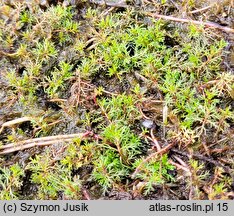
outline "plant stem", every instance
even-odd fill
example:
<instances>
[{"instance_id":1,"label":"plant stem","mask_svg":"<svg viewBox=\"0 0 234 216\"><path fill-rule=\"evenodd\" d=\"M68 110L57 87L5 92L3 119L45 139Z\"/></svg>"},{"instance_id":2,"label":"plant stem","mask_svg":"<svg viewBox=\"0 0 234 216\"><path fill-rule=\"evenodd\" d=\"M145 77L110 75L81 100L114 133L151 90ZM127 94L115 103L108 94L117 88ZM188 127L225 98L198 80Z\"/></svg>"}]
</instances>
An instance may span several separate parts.
<instances>
[{"instance_id":1,"label":"plant stem","mask_svg":"<svg viewBox=\"0 0 234 216\"><path fill-rule=\"evenodd\" d=\"M51 136L39 138L30 139L23 141L22 141L15 143L11 143L0 147L0 155L4 155L7 154L21 150L23 150L37 146L45 146L54 144L58 142L71 142L73 139L78 138L82 138L87 136L91 134L91 133L92 132L88 131L84 133L78 133L74 134L64 135Z\"/></svg>"},{"instance_id":2,"label":"plant stem","mask_svg":"<svg viewBox=\"0 0 234 216\"><path fill-rule=\"evenodd\" d=\"M145 13L145 14L154 18L159 18L167 20L175 21L176 22L180 22L191 23L197 25L203 25L207 27L210 27L219 29L227 32L234 33L234 29L227 27L222 26L216 23L208 22L199 21L195 20L191 20L182 18L177 18L175 17L162 15L153 13L148 13L149 12Z\"/></svg>"}]
</instances>

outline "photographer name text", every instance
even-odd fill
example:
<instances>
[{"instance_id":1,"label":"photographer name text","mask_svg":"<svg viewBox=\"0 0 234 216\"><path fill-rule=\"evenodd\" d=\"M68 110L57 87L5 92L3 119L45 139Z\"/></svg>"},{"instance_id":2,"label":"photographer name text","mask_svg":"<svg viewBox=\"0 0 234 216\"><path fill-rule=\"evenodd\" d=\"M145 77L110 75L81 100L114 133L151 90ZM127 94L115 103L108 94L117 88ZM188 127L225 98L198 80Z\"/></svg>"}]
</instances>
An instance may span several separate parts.
<instances>
[{"instance_id":1,"label":"photographer name text","mask_svg":"<svg viewBox=\"0 0 234 216\"><path fill-rule=\"evenodd\" d=\"M19 211L22 212L29 212L33 213L44 212L82 212L88 212L89 211L89 207L88 204L81 202L83 203L73 204L68 203L60 204L38 204L38 205L26 203L27 202L22 202L24 203L20 203L20 205L5 203L3 206L4 213L11 212L15 213Z\"/></svg>"}]
</instances>

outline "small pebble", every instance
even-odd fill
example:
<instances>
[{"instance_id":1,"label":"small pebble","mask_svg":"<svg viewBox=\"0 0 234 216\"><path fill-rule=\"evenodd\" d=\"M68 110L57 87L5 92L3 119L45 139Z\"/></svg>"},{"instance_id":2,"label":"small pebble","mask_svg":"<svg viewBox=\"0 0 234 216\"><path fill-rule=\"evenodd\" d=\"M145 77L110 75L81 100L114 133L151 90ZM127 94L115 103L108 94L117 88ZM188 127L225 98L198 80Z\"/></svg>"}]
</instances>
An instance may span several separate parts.
<instances>
[{"instance_id":1,"label":"small pebble","mask_svg":"<svg viewBox=\"0 0 234 216\"><path fill-rule=\"evenodd\" d=\"M48 1L46 0L40 0L40 5L43 6L47 6L48 5Z\"/></svg>"},{"instance_id":2,"label":"small pebble","mask_svg":"<svg viewBox=\"0 0 234 216\"><path fill-rule=\"evenodd\" d=\"M70 5L70 1L69 0L65 0L65 2L64 0L62 5L65 7L69 6Z\"/></svg>"},{"instance_id":3,"label":"small pebble","mask_svg":"<svg viewBox=\"0 0 234 216\"><path fill-rule=\"evenodd\" d=\"M141 122L142 126L144 126L146 128L151 129L155 127L155 125L153 121L148 119L146 119Z\"/></svg>"}]
</instances>

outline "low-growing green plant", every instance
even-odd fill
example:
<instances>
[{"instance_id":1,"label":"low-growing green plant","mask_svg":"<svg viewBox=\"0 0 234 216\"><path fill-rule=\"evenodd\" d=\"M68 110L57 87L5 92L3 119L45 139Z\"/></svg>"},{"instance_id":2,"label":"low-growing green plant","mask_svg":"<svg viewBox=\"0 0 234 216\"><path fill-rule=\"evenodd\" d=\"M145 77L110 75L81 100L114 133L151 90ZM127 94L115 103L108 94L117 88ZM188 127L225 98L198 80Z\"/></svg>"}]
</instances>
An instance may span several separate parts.
<instances>
[{"instance_id":1,"label":"low-growing green plant","mask_svg":"<svg viewBox=\"0 0 234 216\"><path fill-rule=\"evenodd\" d=\"M104 138L103 142L105 145L105 147L112 150L118 154L122 163L126 165L129 165L136 157L136 155L140 153L139 149L140 145L140 141L138 137L132 133L129 127L127 126L119 125L116 123L112 123L105 128L103 132L103 138Z\"/></svg>"},{"instance_id":2,"label":"low-growing green plant","mask_svg":"<svg viewBox=\"0 0 234 216\"><path fill-rule=\"evenodd\" d=\"M80 192L81 184L78 176L72 175L72 171L71 167L65 165L61 165L57 163L54 164L54 162L49 152L44 155L36 156L33 160L32 158L30 162L26 168L32 172L31 178L31 182L38 185L38 199L54 199L58 198L60 192L62 191L64 196L69 199L79 199L81 196Z\"/></svg>"},{"instance_id":3,"label":"low-growing green plant","mask_svg":"<svg viewBox=\"0 0 234 216\"><path fill-rule=\"evenodd\" d=\"M120 122L120 121L124 124L128 124L132 122L137 119L140 115L138 110L136 106L136 101L135 101L133 96L131 95L126 95L122 94L124 95L119 95L110 99L105 99L105 98L99 101L98 102L101 109L103 113L109 122Z\"/></svg>"},{"instance_id":4,"label":"low-growing green plant","mask_svg":"<svg viewBox=\"0 0 234 216\"><path fill-rule=\"evenodd\" d=\"M140 193L142 190L144 194L148 194L153 191L155 186L160 185L168 181L172 181L175 180L169 173L168 171L173 170L174 170L174 166L169 163L167 155L165 153L158 161L155 159L153 159L148 162L144 162L142 161L145 159L139 159L134 163L134 167L138 167L143 162L143 165L140 166L140 168L135 177L137 179L141 179L142 181L142 185L140 189Z\"/></svg>"},{"instance_id":5,"label":"low-growing green plant","mask_svg":"<svg viewBox=\"0 0 234 216\"><path fill-rule=\"evenodd\" d=\"M190 164L191 168L190 178L188 178L190 190L194 191L193 192L193 196L190 198L195 199L200 199L202 198L201 187L204 183L208 177L209 176L209 172L204 169L205 168L205 164L203 163L200 164L197 160L190 160Z\"/></svg>"},{"instance_id":6,"label":"low-growing green plant","mask_svg":"<svg viewBox=\"0 0 234 216\"><path fill-rule=\"evenodd\" d=\"M62 192L64 199L82 199L82 187L88 183L99 185L99 189L105 193L115 188L130 190L132 186L145 195L153 191L156 186L160 186L174 180L169 171L175 169L170 163L166 152L148 161L144 157L149 157L154 148L148 151L152 143L156 143L167 150L164 144L170 139L183 150L208 154L212 158L212 150L216 144L222 146L228 143L234 120L233 104L234 92L234 75L220 67L224 55L225 41L201 26L190 25L182 28L178 25L170 26L165 21L149 18L147 13L136 10L131 6L123 10L104 11L100 8L87 7L88 3L83 5L85 10L75 7L65 6L60 3L43 8L33 2L29 6L24 2L13 6L0 3L0 48L1 82L7 90L7 95L1 95L3 107L0 111L4 113L12 110L13 114L6 115L6 120L23 116L37 116L30 124L13 125L12 130L4 130L2 144L15 143L22 139L68 133L84 132L84 137L65 144L57 151L55 146L51 146L32 156L26 167L30 176L30 182L38 187L35 198L42 199L57 199ZM209 174L205 172L205 165L192 160L187 168L191 171L186 183L194 198L204 197L204 191L209 194L208 198L227 197L231 187L230 179L221 172L210 170ZM6 199L20 198L20 191L24 174L22 169L18 164L0 169L0 197ZM192 10L196 5L195 1L182 1L182 11ZM167 8L169 3L161 0L161 5L148 1L149 6ZM145 119L153 122L154 129L142 128ZM210 189L203 187L208 181L212 178ZM82 172L86 166L92 167L83 176ZM221 148L214 151L222 152ZM137 173L133 178L132 172Z\"/></svg>"},{"instance_id":7,"label":"low-growing green plant","mask_svg":"<svg viewBox=\"0 0 234 216\"><path fill-rule=\"evenodd\" d=\"M94 169L92 173L92 178L100 184L104 193L111 189L113 187L118 188L118 185L121 184L121 180L123 180L127 176L129 172L127 168L121 161L119 155L114 152L114 151L109 149L104 152L100 155L98 157L93 163L94 167Z\"/></svg>"},{"instance_id":8,"label":"low-growing green plant","mask_svg":"<svg viewBox=\"0 0 234 216\"><path fill-rule=\"evenodd\" d=\"M59 97L58 93L59 91L63 91L65 87L65 82L71 78L72 77L72 73L71 71L73 66L68 63L62 61L62 62L59 63L59 69L55 68L56 69L52 72L51 73L51 77L47 77L46 79L48 82L48 88L46 89L46 93L47 91L49 97L54 98Z\"/></svg>"},{"instance_id":9,"label":"low-growing green plant","mask_svg":"<svg viewBox=\"0 0 234 216\"><path fill-rule=\"evenodd\" d=\"M7 200L18 199L19 197L19 191L23 183L24 171L20 166L19 164L15 164L8 168L1 168L0 166L0 199L3 200Z\"/></svg>"},{"instance_id":10,"label":"low-growing green plant","mask_svg":"<svg viewBox=\"0 0 234 216\"><path fill-rule=\"evenodd\" d=\"M135 135L127 124L129 121L133 121L139 114L134 104L135 103L131 95L121 95L108 99L104 99L99 101L99 105L107 123L100 128L102 131L101 135L103 139L99 145L99 153L94 158L94 169L92 173L92 178L96 181L102 186L103 192L106 192L112 188L110 187L118 187L118 184L121 184L121 181L129 175L132 168L132 164L135 160L137 155L140 154L140 149L141 143L139 137Z\"/></svg>"}]
</instances>

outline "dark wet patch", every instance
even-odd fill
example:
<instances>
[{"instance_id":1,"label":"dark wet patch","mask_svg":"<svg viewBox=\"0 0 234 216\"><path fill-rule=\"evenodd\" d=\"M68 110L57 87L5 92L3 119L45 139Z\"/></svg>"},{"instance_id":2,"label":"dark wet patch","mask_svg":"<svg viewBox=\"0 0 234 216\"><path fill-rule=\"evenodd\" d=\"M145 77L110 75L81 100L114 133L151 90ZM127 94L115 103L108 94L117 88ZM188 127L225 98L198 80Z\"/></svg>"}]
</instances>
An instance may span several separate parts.
<instances>
[{"instance_id":1,"label":"dark wet patch","mask_svg":"<svg viewBox=\"0 0 234 216\"><path fill-rule=\"evenodd\" d=\"M62 109L56 102L47 101L45 102L45 106L47 109L51 109L50 108L56 111L58 111Z\"/></svg>"},{"instance_id":2,"label":"dark wet patch","mask_svg":"<svg viewBox=\"0 0 234 216\"><path fill-rule=\"evenodd\" d=\"M21 123L18 127L20 129L29 136L31 136L33 131L33 126L31 122L29 121Z\"/></svg>"},{"instance_id":3,"label":"dark wet patch","mask_svg":"<svg viewBox=\"0 0 234 216\"><path fill-rule=\"evenodd\" d=\"M171 37L167 35L164 37L164 44L169 48L171 48L177 45L179 45L179 44L176 40Z\"/></svg>"},{"instance_id":4,"label":"dark wet patch","mask_svg":"<svg viewBox=\"0 0 234 216\"><path fill-rule=\"evenodd\" d=\"M130 42L126 45L127 51L129 54L129 56L134 56L135 55L135 51L136 45L134 42Z\"/></svg>"},{"instance_id":5,"label":"dark wet patch","mask_svg":"<svg viewBox=\"0 0 234 216\"><path fill-rule=\"evenodd\" d=\"M79 117L85 113L91 114L91 110L100 111L100 109L94 101L94 88L101 86L110 93L104 93L100 98L106 97L116 97L111 93L118 94L123 93L128 94L132 94L132 88L135 87L135 83L139 83L142 88L146 88L145 98L149 98L157 100L163 100L165 95L160 92L157 87L157 79L153 80L153 84L148 86L142 81L137 80L132 71L122 75L120 80L117 76L108 77L106 68L97 73L91 78L91 82L95 87L90 89L82 95L83 101L76 106L74 102L70 107L69 100L67 106L61 106L60 103L51 101L43 87L39 87L36 91L38 106L45 112L52 110L52 114L66 112L65 120L54 127L51 131L46 131L50 134L55 134L75 132L79 132L83 129L91 130L98 134L100 132L98 122L92 123L88 126L82 127L82 123L78 124L78 119L85 120ZM176 182L176 185L168 185L154 186L154 190L147 196L143 195L136 195L131 192L122 191L115 189L106 192L104 197L102 193L102 188L95 182L90 179L93 167L88 165L77 169L72 170L72 176L78 175L84 180L83 187L91 194L92 198L99 199L98 198L119 200L124 199L188 199L188 185ZM162 114L162 108L155 105L150 105L147 100L148 106L142 103L142 110L146 116L150 117L156 126L154 134L157 138L160 145L164 146L167 144L163 137ZM26 199L34 199L36 196L37 186L30 183L31 172L26 171L26 175L23 179L23 185L21 189L20 196ZM68 59L67 55L71 52L69 47L62 56L61 52L67 45L59 46L56 39L58 35L54 34L52 37L59 48L59 59L65 59L73 63L73 73L82 62L76 52L72 53ZM27 151L22 151L22 155L16 153L3 157L9 162L8 165L18 162L23 166L30 156L36 158L34 154ZM176 46L182 43L168 35L165 35L164 42L159 45L166 45L167 48L174 48L175 54L179 54L178 60L188 60L186 53L179 53L180 50L176 50ZM58 67L59 60L57 59L51 59L49 65L44 64L42 68L41 75L45 75L51 78L51 72ZM159 7L157 12L165 15L170 15L179 11L175 6L168 3ZM156 151L152 147L151 143L142 138L139 156L147 156L150 150ZM73 19L85 19L81 11L87 9L90 4L77 2L74 8L79 9ZM232 55L225 54L224 59L224 66L221 71L228 69L230 72L233 66ZM18 127L30 137L33 129L31 122L24 122ZM135 55L137 51L134 41L128 43L126 47L130 57ZM135 120L130 127L137 135L142 132L140 128L141 124L139 120ZM173 32L185 24L165 24L164 30ZM145 24L152 24L151 20L140 13L136 20ZM12 116L8 116L4 114L11 111L0 108L0 110L4 115L4 119L0 119L1 123L13 119ZM0 136L1 141L6 142L7 134L11 134L11 129L6 128ZM229 25L225 17L219 19L215 18L213 19L223 26ZM61 98L68 98L72 95L69 92L70 86L70 82L66 87L67 91L64 92ZM26 68L25 66L20 66L16 69L17 75L22 76ZM214 165L211 163L206 163L205 169L214 172ZM132 179L127 177L121 182L126 188L128 183L132 183ZM217 161L220 157L225 157L225 154L212 154L212 159ZM175 170L166 172L170 175L176 178L180 174ZM58 191L58 199L65 199L63 191ZM55 5L60 4L64 1L49 1L49 5ZM126 10L121 7L113 11L116 13L122 13ZM208 128L207 137L211 137L215 132ZM9 62L16 66L17 60L9 58ZM85 32L87 25L80 28L81 33ZM13 50L19 46L15 43L10 53L16 52ZM202 56L201 61L206 62L208 56ZM136 66L133 70L137 70L141 75L141 68ZM199 126L199 122L194 122L191 128ZM170 151L168 157L173 158L174 152ZM233 125L231 117L226 122ZM212 143L214 138L210 138L206 143ZM188 163L188 158L181 156L182 159ZM219 107L225 108L226 101ZM232 51L231 44L226 51ZM234 107L234 103L230 102L231 109ZM92 8L96 8L99 6L91 4ZM163 79L165 75L160 75L159 79ZM104 11L108 8L103 7L100 9ZM179 121L186 120L182 116ZM101 29L96 29L100 35ZM91 42L86 49L93 45ZM88 86L81 86L86 90ZM203 147L196 147L201 151ZM93 37L93 35L89 35L88 39ZM47 10L47 6L44 6L44 10ZM166 60L162 58L164 65ZM180 111L177 115L183 115ZM226 137L223 133L221 138ZM138 3L131 3L132 6ZM194 6L189 9L195 9ZM142 47L137 48L142 50ZM201 188L200 190L205 193Z\"/></svg>"},{"instance_id":6,"label":"dark wet patch","mask_svg":"<svg viewBox=\"0 0 234 216\"><path fill-rule=\"evenodd\" d=\"M32 172L27 170L26 172L25 170L25 176L23 177L23 181L22 186L19 192L19 194L21 198L22 199L31 200L35 199L38 189L38 186L35 184L31 182L31 178Z\"/></svg>"},{"instance_id":7,"label":"dark wet patch","mask_svg":"<svg viewBox=\"0 0 234 216\"><path fill-rule=\"evenodd\" d=\"M26 67L25 66L21 66L23 67L19 67L17 70L17 72L21 77L26 69Z\"/></svg>"},{"instance_id":8,"label":"dark wet patch","mask_svg":"<svg viewBox=\"0 0 234 216\"><path fill-rule=\"evenodd\" d=\"M90 175L93 169L94 168L90 165L86 165L88 166L83 166L77 169L73 169L72 172L72 176L79 175L81 179L87 178L88 175Z\"/></svg>"}]
</instances>

